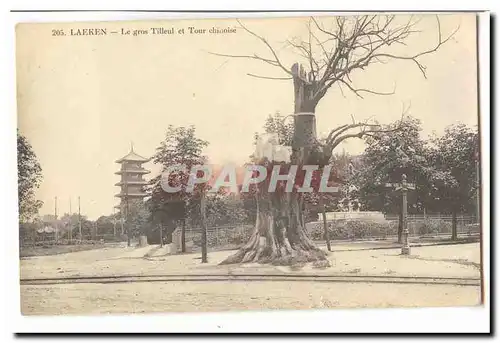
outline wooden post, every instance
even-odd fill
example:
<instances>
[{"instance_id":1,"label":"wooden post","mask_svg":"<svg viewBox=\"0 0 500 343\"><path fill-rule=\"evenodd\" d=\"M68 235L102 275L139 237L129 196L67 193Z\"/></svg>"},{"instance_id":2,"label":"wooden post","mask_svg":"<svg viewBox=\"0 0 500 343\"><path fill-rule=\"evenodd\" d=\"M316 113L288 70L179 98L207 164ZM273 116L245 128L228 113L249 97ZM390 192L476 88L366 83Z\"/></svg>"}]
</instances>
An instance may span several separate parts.
<instances>
[{"instance_id":1,"label":"wooden post","mask_svg":"<svg viewBox=\"0 0 500 343\"><path fill-rule=\"evenodd\" d=\"M129 219L129 208L128 189L128 180L125 180L125 223L127 234L127 246L130 247L131 245L131 239L130 235L131 235Z\"/></svg>"},{"instance_id":2,"label":"wooden post","mask_svg":"<svg viewBox=\"0 0 500 343\"><path fill-rule=\"evenodd\" d=\"M116 237L116 209L113 205L113 237Z\"/></svg>"},{"instance_id":3,"label":"wooden post","mask_svg":"<svg viewBox=\"0 0 500 343\"><path fill-rule=\"evenodd\" d=\"M81 215L81 210L80 195L78 198L78 210L79 226L79 230L80 240L83 240L82 230Z\"/></svg>"},{"instance_id":4,"label":"wooden post","mask_svg":"<svg viewBox=\"0 0 500 343\"><path fill-rule=\"evenodd\" d=\"M185 237L186 221L184 217L182 221L181 234L181 252L184 253L186 252L186 244Z\"/></svg>"},{"instance_id":5,"label":"wooden post","mask_svg":"<svg viewBox=\"0 0 500 343\"><path fill-rule=\"evenodd\" d=\"M323 195L320 191L319 193L319 204L321 208L322 213L323 225L324 231L324 235L326 242L328 251L331 251L331 246L329 236L328 226L326 218L326 210L323 198Z\"/></svg>"},{"instance_id":6,"label":"wooden post","mask_svg":"<svg viewBox=\"0 0 500 343\"><path fill-rule=\"evenodd\" d=\"M69 241L71 245L72 239L72 233L73 229L72 224L72 211L71 196L69 199L69 216L70 214L69 221L69 230L68 234L69 236Z\"/></svg>"},{"instance_id":7,"label":"wooden post","mask_svg":"<svg viewBox=\"0 0 500 343\"><path fill-rule=\"evenodd\" d=\"M55 237L56 243L58 240L58 230L57 215L58 217L57 212L57 195L55 198L55 219L54 223L55 229Z\"/></svg>"},{"instance_id":8,"label":"wooden post","mask_svg":"<svg viewBox=\"0 0 500 343\"><path fill-rule=\"evenodd\" d=\"M480 187L481 186L480 179L480 167L479 154L477 151L476 156L476 221L479 225L480 221L481 214Z\"/></svg>"},{"instance_id":9,"label":"wooden post","mask_svg":"<svg viewBox=\"0 0 500 343\"><path fill-rule=\"evenodd\" d=\"M158 225L159 229L160 241L160 247L163 247L163 227L161 223L159 224Z\"/></svg>"},{"instance_id":10,"label":"wooden post","mask_svg":"<svg viewBox=\"0 0 500 343\"><path fill-rule=\"evenodd\" d=\"M203 190L201 194L200 205L201 212L202 230L201 235L202 233L202 263L206 263L208 262L207 255L207 231L206 210L206 200L204 190Z\"/></svg>"},{"instance_id":11,"label":"wooden post","mask_svg":"<svg viewBox=\"0 0 500 343\"><path fill-rule=\"evenodd\" d=\"M452 234L451 239L453 240L457 240L457 211L454 207L452 210Z\"/></svg>"},{"instance_id":12,"label":"wooden post","mask_svg":"<svg viewBox=\"0 0 500 343\"><path fill-rule=\"evenodd\" d=\"M121 205L120 216L120 221L121 233L122 237L124 233L124 214L123 216L124 211L124 207L125 206Z\"/></svg>"},{"instance_id":13,"label":"wooden post","mask_svg":"<svg viewBox=\"0 0 500 343\"><path fill-rule=\"evenodd\" d=\"M398 243L402 243L402 239L403 223L403 215L402 204L400 208L399 207L398 225L398 233L397 231L398 237Z\"/></svg>"}]
</instances>

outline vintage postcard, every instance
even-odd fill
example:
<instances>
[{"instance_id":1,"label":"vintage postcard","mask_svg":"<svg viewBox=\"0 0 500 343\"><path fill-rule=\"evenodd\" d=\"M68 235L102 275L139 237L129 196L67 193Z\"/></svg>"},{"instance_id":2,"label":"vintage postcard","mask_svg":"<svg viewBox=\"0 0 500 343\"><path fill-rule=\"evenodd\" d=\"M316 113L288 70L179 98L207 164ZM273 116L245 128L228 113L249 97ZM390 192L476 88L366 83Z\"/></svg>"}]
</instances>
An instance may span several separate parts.
<instances>
[{"instance_id":1,"label":"vintage postcard","mask_svg":"<svg viewBox=\"0 0 500 343\"><path fill-rule=\"evenodd\" d=\"M43 23L21 23L16 26L16 57L17 73L20 281L22 315L84 315L222 311L479 306L483 303L482 259L481 222L481 149L479 128L477 15L457 13L371 13L263 18Z\"/></svg>"}]
</instances>

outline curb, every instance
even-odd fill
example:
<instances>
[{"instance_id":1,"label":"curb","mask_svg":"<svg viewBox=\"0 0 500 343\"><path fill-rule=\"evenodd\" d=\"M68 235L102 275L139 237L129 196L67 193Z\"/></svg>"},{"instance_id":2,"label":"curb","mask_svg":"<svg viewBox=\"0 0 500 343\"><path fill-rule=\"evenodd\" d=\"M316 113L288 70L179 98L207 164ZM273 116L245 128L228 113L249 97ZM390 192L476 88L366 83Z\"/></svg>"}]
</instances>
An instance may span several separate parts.
<instances>
[{"instance_id":1,"label":"curb","mask_svg":"<svg viewBox=\"0 0 500 343\"><path fill-rule=\"evenodd\" d=\"M77 277L57 278L35 279L21 279L21 285L43 285L66 284L99 283L99 284L120 283L149 282L212 282L217 281L222 282L226 281L248 282L252 281L269 282L284 281L288 282L293 281L309 282L354 283L379 283L402 284L434 284L464 286L481 286L481 280L477 278L428 277L396 276L377 276L361 275L357 276L349 275L300 275L270 274L266 275L260 274L242 274L196 275L154 275L118 276L96 277Z\"/></svg>"},{"instance_id":2,"label":"curb","mask_svg":"<svg viewBox=\"0 0 500 343\"><path fill-rule=\"evenodd\" d=\"M480 242L480 240L476 240L478 241L466 241L444 242L431 243L427 244L423 243L411 244L410 242L410 248L425 247L433 246L450 245L471 244ZM400 249L402 245L398 245L396 246L374 247L366 248L344 249L340 249L336 250L332 248L332 253L337 252L357 251L372 250L379 250Z\"/></svg>"}]
</instances>

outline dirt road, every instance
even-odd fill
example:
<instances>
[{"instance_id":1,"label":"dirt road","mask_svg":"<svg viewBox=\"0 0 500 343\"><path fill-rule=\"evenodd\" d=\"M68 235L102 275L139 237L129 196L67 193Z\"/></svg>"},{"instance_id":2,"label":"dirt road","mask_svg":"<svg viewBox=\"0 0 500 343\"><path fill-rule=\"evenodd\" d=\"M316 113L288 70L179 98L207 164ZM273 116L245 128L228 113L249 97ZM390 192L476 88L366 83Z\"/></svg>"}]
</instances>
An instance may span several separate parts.
<instances>
[{"instance_id":1,"label":"dirt road","mask_svg":"<svg viewBox=\"0 0 500 343\"><path fill-rule=\"evenodd\" d=\"M21 304L23 314L90 314L245 310L372 307L472 306L480 302L480 287L474 286L402 284L300 282L264 281L241 282L236 281L198 282L173 282L98 284L21 285ZM324 269L315 269L308 265L295 272L288 267L250 264L230 266L217 266L219 262L229 255L232 251L210 252L208 264L201 264L198 254L144 257L153 246L142 248L109 248L51 256L30 257L21 260L20 270L22 278L34 278L129 275L174 274L234 274L250 272L269 273L313 273L318 275L341 274L353 276L371 275L412 277L422 276L476 278L480 276L480 264L479 243L448 246L415 247L409 257L399 256L399 249L332 252L329 256L332 267Z\"/></svg>"},{"instance_id":2,"label":"dirt road","mask_svg":"<svg viewBox=\"0 0 500 343\"><path fill-rule=\"evenodd\" d=\"M51 256L30 257L21 260L20 267L21 278L63 277L78 276L94 276L152 274L231 273L243 273L250 270L255 270L263 273L282 272L291 272L292 268L258 264L232 265L221 266L217 264L235 251L209 252L209 263L201 264L199 254L192 254L165 256L159 256L146 259L142 258L155 246L141 248L112 248L78 252ZM414 248L410 257L400 256L400 249L353 251L335 251L329 254L331 267L326 269L315 269L308 265L299 270L310 273L327 274L343 273L353 275L429 276L444 277L480 277L479 267L480 257L479 243L448 246L435 246Z\"/></svg>"},{"instance_id":3,"label":"dirt road","mask_svg":"<svg viewBox=\"0 0 500 343\"><path fill-rule=\"evenodd\" d=\"M480 287L464 286L381 284L365 284L343 283L334 284L273 282L226 282L206 283L172 282L168 283L91 284L77 284L50 286L21 286L22 301L21 306L24 315L83 314L93 314L167 312L264 310L283 309L307 309L365 307L393 307L474 306L480 303Z\"/></svg>"}]
</instances>

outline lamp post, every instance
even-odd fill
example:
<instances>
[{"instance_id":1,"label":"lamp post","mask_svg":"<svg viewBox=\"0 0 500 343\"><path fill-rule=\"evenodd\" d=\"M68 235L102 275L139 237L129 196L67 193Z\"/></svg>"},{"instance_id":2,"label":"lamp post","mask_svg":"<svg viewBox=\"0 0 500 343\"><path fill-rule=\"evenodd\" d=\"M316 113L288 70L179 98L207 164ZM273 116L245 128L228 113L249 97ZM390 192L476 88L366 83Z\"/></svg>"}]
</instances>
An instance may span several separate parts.
<instances>
[{"instance_id":1,"label":"lamp post","mask_svg":"<svg viewBox=\"0 0 500 343\"><path fill-rule=\"evenodd\" d=\"M415 190L415 185L407 182L407 178L406 174L402 174L402 180L400 184L387 183L386 187L394 188L396 191L400 190L402 194L402 216L403 228L402 233L403 243L401 253L401 255L410 255L409 232L408 228L407 213L407 196L408 190Z\"/></svg>"}]
</instances>

